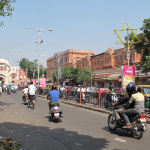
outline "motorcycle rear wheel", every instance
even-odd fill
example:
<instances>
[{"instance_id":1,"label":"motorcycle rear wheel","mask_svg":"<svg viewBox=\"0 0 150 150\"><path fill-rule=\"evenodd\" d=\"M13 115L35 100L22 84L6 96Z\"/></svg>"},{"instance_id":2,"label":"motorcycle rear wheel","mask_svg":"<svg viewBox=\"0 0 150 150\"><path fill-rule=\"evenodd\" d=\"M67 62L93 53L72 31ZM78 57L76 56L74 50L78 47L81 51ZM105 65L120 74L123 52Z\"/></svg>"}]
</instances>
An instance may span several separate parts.
<instances>
[{"instance_id":1,"label":"motorcycle rear wheel","mask_svg":"<svg viewBox=\"0 0 150 150\"><path fill-rule=\"evenodd\" d=\"M130 133L133 138L138 139L142 138L143 136L142 123L141 122L137 122L133 124L133 129Z\"/></svg>"},{"instance_id":2,"label":"motorcycle rear wheel","mask_svg":"<svg viewBox=\"0 0 150 150\"><path fill-rule=\"evenodd\" d=\"M114 114L110 114L108 117L108 126L111 131L115 131L117 129L116 122L117 124L116 120L116 116Z\"/></svg>"}]
</instances>

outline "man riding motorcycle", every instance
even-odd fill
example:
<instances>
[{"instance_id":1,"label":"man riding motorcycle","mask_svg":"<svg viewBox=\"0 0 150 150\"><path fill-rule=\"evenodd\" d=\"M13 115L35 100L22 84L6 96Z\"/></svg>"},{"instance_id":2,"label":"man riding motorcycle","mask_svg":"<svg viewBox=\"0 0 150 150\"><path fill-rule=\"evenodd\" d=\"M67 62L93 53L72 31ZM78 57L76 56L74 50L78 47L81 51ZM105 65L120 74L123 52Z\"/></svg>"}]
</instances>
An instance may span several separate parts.
<instances>
[{"instance_id":1,"label":"man riding motorcycle","mask_svg":"<svg viewBox=\"0 0 150 150\"><path fill-rule=\"evenodd\" d=\"M131 82L127 84L126 89L126 95L124 95L122 99L115 104L114 103L114 107L124 104L125 104L125 109L127 109L126 104L128 104L130 98L132 94L132 90L131 89L133 85L134 87L134 83L132 82ZM118 110L115 110L116 114L116 115L117 120L121 119L120 118L119 114L117 113L122 111L122 108ZM129 107L132 108L133 108L133 104Z\"/></svg>"},{"instance_id":2,"label":"man riding motorcycle","mask_svg":"<svg viewBox=\"0 0 150 150\"><path fill-rule=\"evenodd\" d=\"M51 105L54 103L58 103L60 107L61 105L61 104L59 100L60 92L56 90L56 85L53 85L52 87L52 91L49 92L47 96L47 98L48 100L50 96L50 100L48 104L49 106L49 112L51 109Z\"/></svg>"},{"instance_id":3,"label":"man riding motorcycle","mask_svg":"<svg viewBox=\"0 0 150 150\"><path fill-rule=\"evenodd\" d=\"M123 126L123 128L130 128L132 127L130 123L130 121L128 117L128 115L135 114L137 114L141 112L144 112L144 98L143 94L140 93L138 88L140 88L136 85L135 85L131 87L132 93L134 94L132 94L130 99L129 100L128 105L127 103L127 108L129 108L129 109L124 110L126 109L124 109L120 112L122 112L122 116L123 116L126 123L126 126ZM133 105L134 108L130 108L130 106Z\"/></svg>"},{"instance_id":4,"label":"man riding motorcycle","mask_svg":"<svg viewBox=\"0 0 150 150\"><path fill-rule=\"evenodd\" d=\"M36 89L35 84L34 86L33 82L30 82L30 84L28 88L28 97L30 101L31 99L31 97L35 97L35 93Z\"/></svg>"}]
</instances>

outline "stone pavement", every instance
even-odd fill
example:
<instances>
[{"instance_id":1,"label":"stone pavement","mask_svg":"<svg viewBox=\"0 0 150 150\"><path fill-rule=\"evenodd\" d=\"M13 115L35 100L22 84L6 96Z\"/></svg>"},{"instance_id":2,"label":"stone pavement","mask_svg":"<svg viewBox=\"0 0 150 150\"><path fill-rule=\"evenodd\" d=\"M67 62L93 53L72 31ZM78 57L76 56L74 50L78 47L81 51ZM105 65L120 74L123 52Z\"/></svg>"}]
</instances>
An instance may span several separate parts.
<instances>
[{"instance_id":1,"label":"stone pavement","mask_svg":"<svg viewBox=\"0 0 150 150\"><path fill-rule=\"evenodd\" d=\"M92 105L94 104L87 104L89 103L83 104L77 103L76 101L70 100L66 100L60 99L61 102L65 104L72 105L78 107L85 108L83 109L88 109L94 111L102 112L103 113L108 114L113 110L110 108L100 107L100 108L97 106ZM150 114L148 114L148 119L147 123L150 124ZM48 96L38 95L38 97L45 98Z\"/></svg>"}]
</instances>

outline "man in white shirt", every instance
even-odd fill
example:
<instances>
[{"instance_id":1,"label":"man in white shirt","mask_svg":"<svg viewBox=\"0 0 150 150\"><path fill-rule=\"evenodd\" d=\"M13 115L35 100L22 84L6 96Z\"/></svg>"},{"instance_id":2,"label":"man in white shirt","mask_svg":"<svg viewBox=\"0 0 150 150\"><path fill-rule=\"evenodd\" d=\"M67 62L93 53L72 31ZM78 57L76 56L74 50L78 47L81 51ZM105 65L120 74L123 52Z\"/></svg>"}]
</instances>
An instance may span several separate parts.
<instances>
[{"instance_id":1,"label":"man in white shirt","mask_svg":"<svg viewBox=\"0 0 150 150\"><path fill-rule=\"evenodd\" d=\"M35 96L36 88L34 84L32 83L34 82L31 82L29 87L28 88L29 101L30 100L32 99L30 98Z\"/></svg>"}]
</instances>

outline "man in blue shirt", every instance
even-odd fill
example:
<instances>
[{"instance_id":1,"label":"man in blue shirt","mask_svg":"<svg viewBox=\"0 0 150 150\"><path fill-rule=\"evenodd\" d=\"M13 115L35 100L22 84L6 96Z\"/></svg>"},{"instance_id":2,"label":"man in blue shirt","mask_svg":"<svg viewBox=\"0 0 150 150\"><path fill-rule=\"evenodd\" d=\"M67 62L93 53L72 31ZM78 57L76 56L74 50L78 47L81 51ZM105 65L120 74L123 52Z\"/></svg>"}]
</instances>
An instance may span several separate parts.
<instances>
[{"instance_id":1,"label":"man in blue shirt","mask_svg":"<svg viewBox=\"0 0 150 150\"><path fill-rule=\"evenodd\" d=\"M52 87L52 91L49 92L47 96L47 98L48 100L50 96L50 100L48 104L49 104L49 111L51 109L51 105L54 103L58 103L60 107L61 105L61 104L59 100L60 92L56 90L56 85L53 85Z\"/></svg>"}]
</instances>

